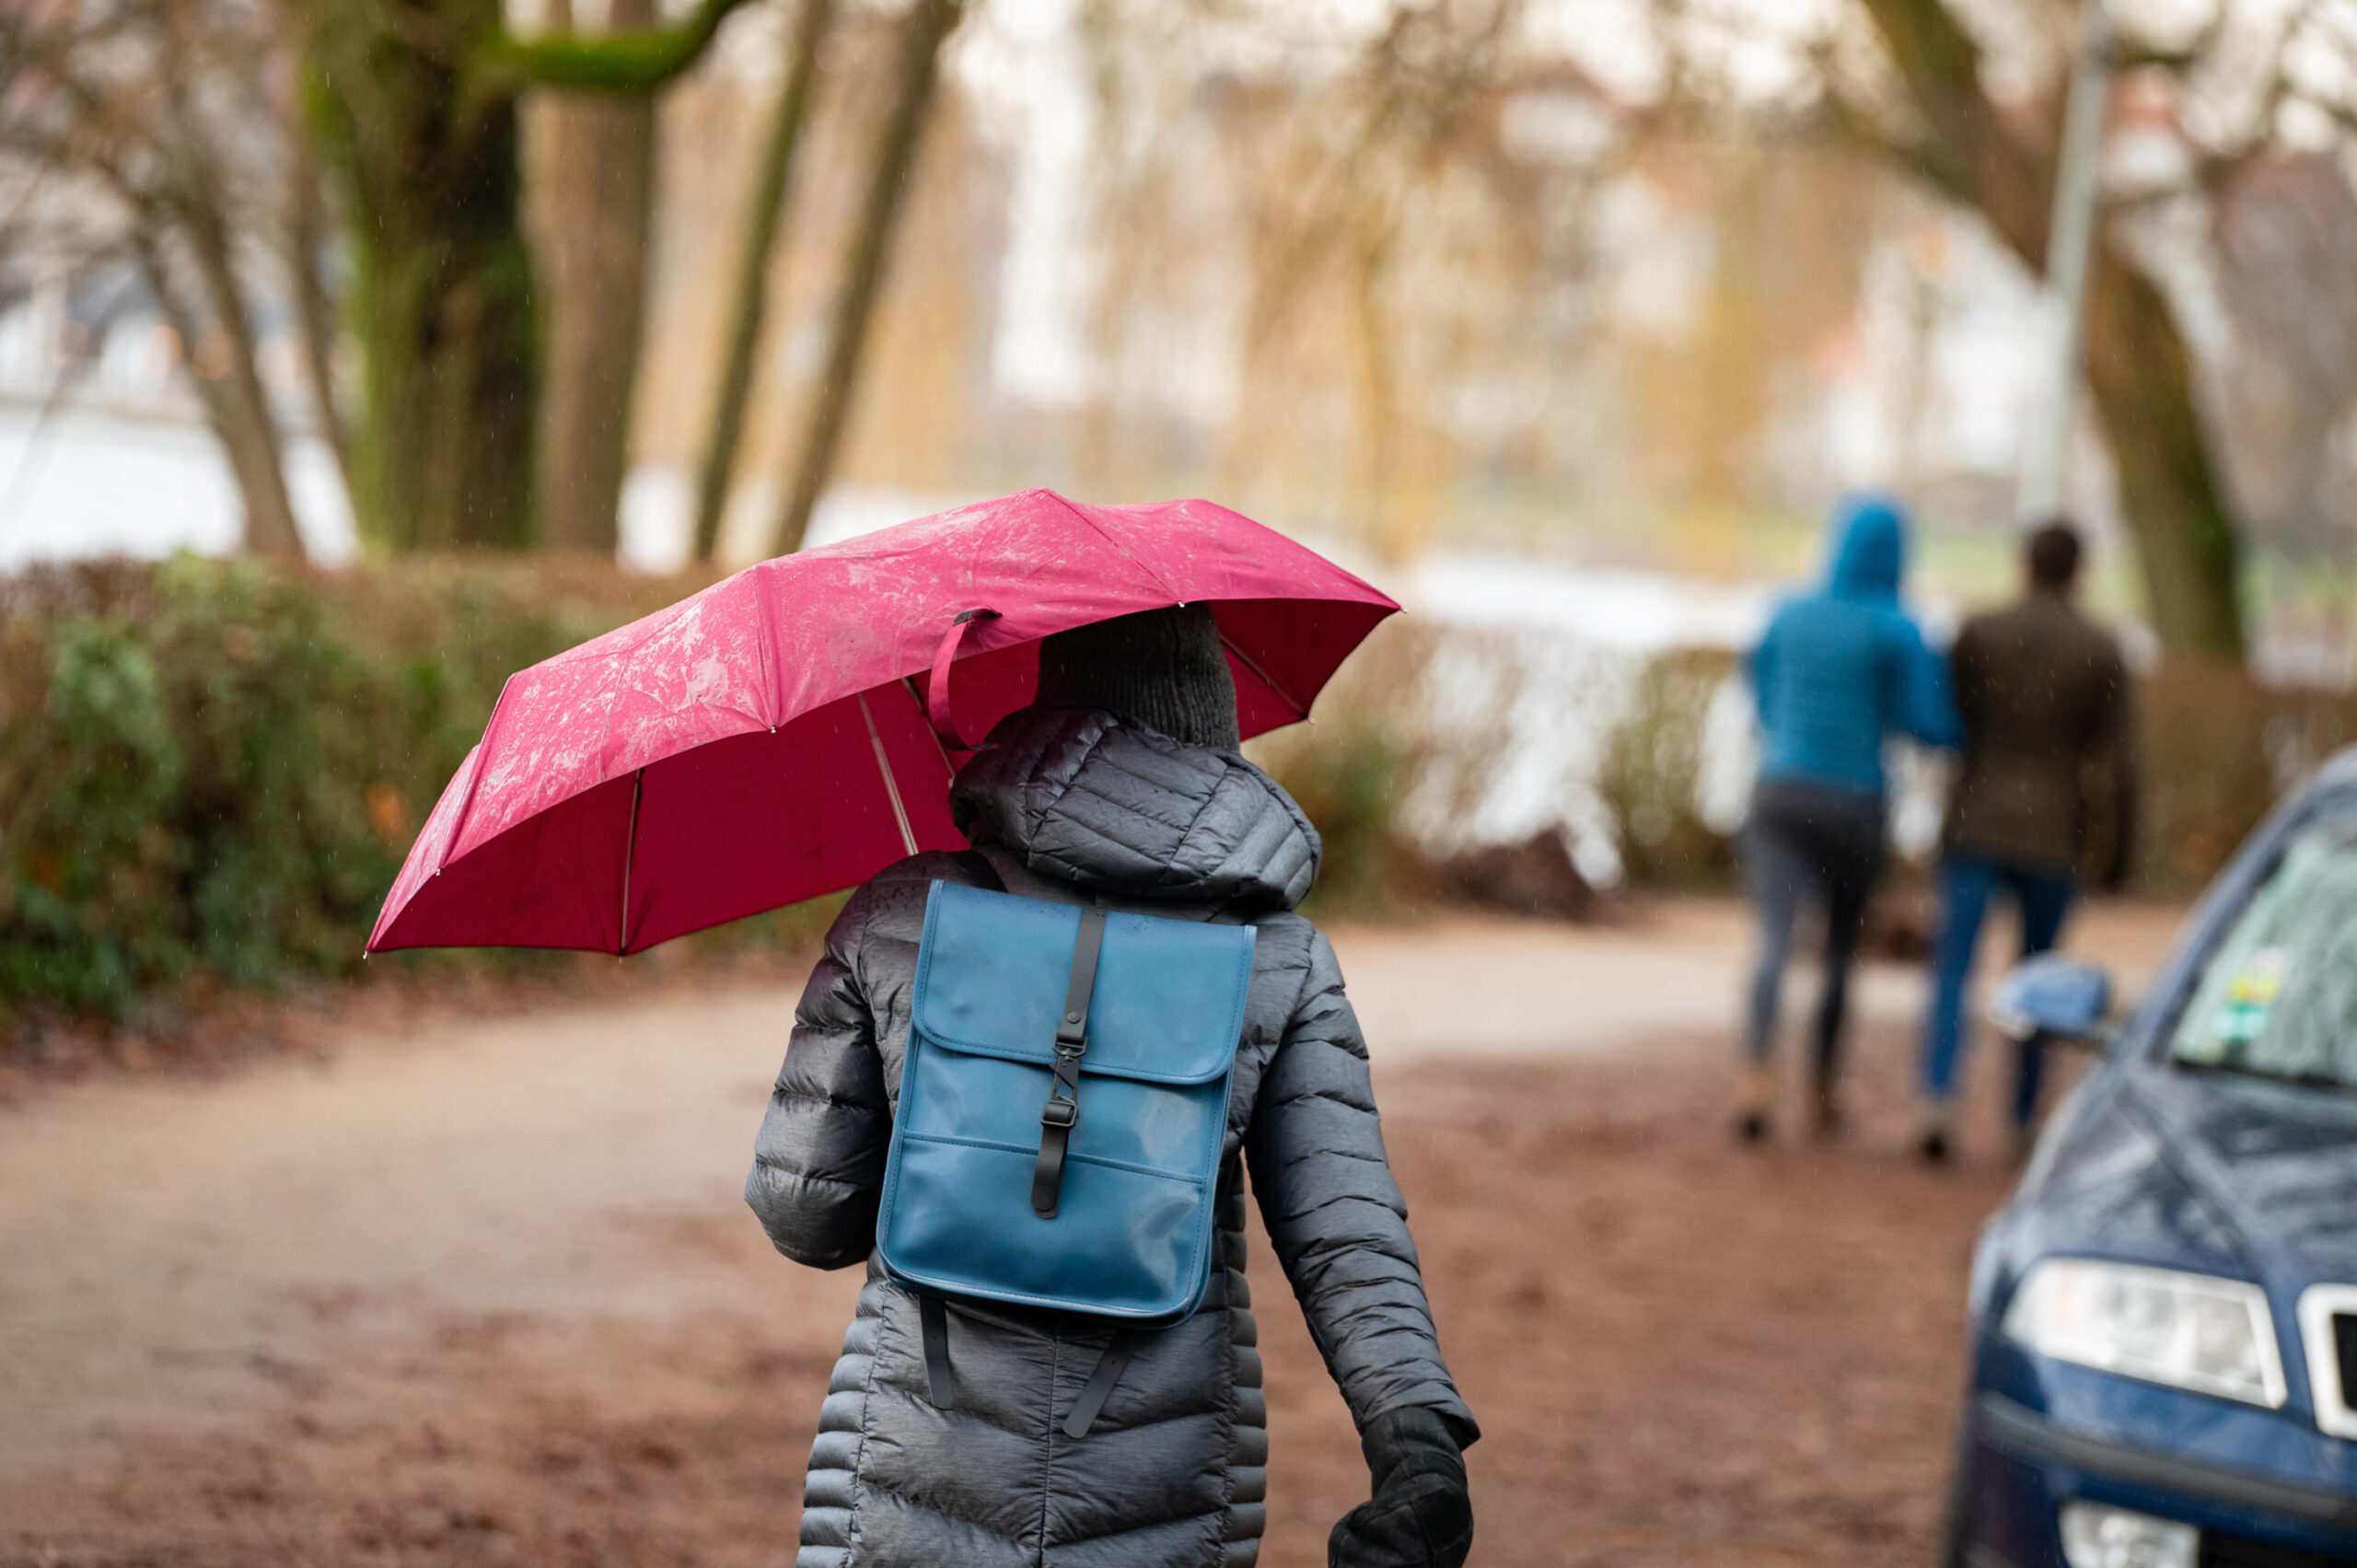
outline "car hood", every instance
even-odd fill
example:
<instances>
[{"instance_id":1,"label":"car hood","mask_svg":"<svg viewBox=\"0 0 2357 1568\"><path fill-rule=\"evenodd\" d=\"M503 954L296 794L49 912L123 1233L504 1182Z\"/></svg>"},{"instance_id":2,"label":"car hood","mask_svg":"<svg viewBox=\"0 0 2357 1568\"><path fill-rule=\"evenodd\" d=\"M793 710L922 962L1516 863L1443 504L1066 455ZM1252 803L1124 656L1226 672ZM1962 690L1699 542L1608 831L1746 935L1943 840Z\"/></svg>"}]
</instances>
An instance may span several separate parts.
<instances>
[{"instance_id":1,"label":"car hood","mask_svg":"<svg viewBox=\"0 0 2357 1568\"><path fill-rule=\"evenodd\" d=\"M2357 1094L2308 1088L2228 1074L2160 1067L2135 1072L2119 1109L2147 1121L2164 1143L2164 1156L2175 1173L2231 1230L2249 1261L2270 1283L2289 1290L2321 1281L2357 1282Z\"/></svg>"},{"instance_id":2,"label":"car hood","mask_svg":"<svg viewBox=\"0 0 2357 1568\"><path fill-rule=\"evenodd\" d=\"M2049 1253L2102 1256L2258 1280L2287 1303L2314 1283L2357 1283L2357 1096L2269 1083L2261 1080L2141 1064L2121 1069L2066 1134L2036 1162L2000 1226L2016 1267Z\"/></svg>"},{"instance_id":3,"label":"car hood","mask_svg":"<svg viewBox=\"0 0 2357 1568\"><path fill-rule=\"evenodd\" d=\"M2227 1206L2221 1204L2173 1154L2169 1128L2115 1081L2095 1095L2061 1137L2049 1139L1996 1226L2013 1273L2042 1256L2061 1254L2107 1257L2202 1272L2242 1276L2251 1271L2247 1247ZM1994 1278L1976 1279L1976 1299Z\"/></svg>"}]
</instances>

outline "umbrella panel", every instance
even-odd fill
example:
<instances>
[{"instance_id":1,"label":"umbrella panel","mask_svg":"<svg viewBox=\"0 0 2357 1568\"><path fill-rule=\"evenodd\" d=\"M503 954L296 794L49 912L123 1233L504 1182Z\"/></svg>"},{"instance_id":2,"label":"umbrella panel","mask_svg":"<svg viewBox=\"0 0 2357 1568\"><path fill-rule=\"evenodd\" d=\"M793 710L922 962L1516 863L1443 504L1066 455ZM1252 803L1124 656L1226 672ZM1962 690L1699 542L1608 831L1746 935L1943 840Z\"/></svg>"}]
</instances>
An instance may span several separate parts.
<instances>
[{"instance_id":1,"label":"umbrella panel","mask_svg":"<svg viewBox=\"0 0 2357 1568\"><path fill-rule=\"evenodd\" d=\"M678 935L855 885L911 853L967 848L949 816L947 762L908 687L897 682L828 705L776 732L741 736L680 754L647 768L633 865L627 951L638 950Z\"/></svg>"},{"instance_id":2,"label":"umbrella panel","mask_svg":"<svg viewBox=\"0 0 2357 1568\"><path fill-rule=\"evenodd\" d=\"M528 819L424 881L389 927L372 940L369 950L427 946L493 946L614 950L618 936L624 851L636 778L628 774L596 786ZM470 776L462 769L450 792L460 792Z\"/></svg>"},{"instance_id":3,"label":"umbrella panel","mask_svg":"<svg viewBox=\"0 0 2357 1568\"><path fill-rule=\"evenodd\" d=\"M371 947L376 950L439 946L495 946L632 952L685 934L852 886L913 851L966 848L948 814L946 761L908 686L897 681L829 704L776 731L754 731L691 749L594 787L502 833L429 878Z\"/></svg>"},{"instance_id":4,"label":"umbrella panel","mask_svg":"<svg viewBox=\"0 0 2357 1568\"><path fill-rule=\"evenodd\" d=\"M1260 599L1219 601L1213 604L1236 686L1239 734L1246 738L1306 719L1311 703L1343 659L1390 610L1387 607L1341 601ZM991 647L988 629L977 640L981 649L960 657L953 668L952 694L959 734L980 739L1004 716L1029 703L1038 687L1039 640ZM930 672L920 672L912 679L920 697L929 696ZM1288 673L1282 683L1270 672L1281 669Z\"/></svg>"},{"instance_id":5,"label":"umbrella panel","mask_svg":"<svg viewBox=\"0 0 2357 1568\"><path fill-rule=\"evenodd\" d=\"M911 852L967 848L949 816L946 783L970 751L945 752L924 714L928 671L830 703L775 730L757 729L695 746L588 788L494 836L428 877L370 945L372 950L438 946L497 946L631 952L695 931L858 884ZM1298 721L1335 668L1390 608L1360 602L1271 598L1214 603L1237 689L1239 732L1247 738ZM959 733L978 738L1033 698L1038 682L1039 639L993 647L986 633L954 667L953 695ZM434 818L465 811L480 751L453 780Z\"/></svg>"}]
</instances>

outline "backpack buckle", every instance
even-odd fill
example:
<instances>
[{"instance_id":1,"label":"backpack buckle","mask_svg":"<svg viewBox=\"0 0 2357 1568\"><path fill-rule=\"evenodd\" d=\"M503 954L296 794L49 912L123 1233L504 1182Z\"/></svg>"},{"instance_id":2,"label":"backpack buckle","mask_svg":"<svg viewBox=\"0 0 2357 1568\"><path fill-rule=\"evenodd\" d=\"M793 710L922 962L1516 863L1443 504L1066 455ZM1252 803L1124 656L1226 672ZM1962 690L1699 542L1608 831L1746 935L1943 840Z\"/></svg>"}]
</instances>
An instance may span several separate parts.
<instances>
[{"instance_id":1,"label":"backpack buckle","mask_svg":"<svg viewBox=\"0 0 2357 1568\"><path fill-rule=\"evenodd\" d=\"M1043 1104L1040 1118L1042 1126L1067 1131L1076 1124L1078 1113L1078 1101L1051 1095Z\"/></svg>"}]
</instances>

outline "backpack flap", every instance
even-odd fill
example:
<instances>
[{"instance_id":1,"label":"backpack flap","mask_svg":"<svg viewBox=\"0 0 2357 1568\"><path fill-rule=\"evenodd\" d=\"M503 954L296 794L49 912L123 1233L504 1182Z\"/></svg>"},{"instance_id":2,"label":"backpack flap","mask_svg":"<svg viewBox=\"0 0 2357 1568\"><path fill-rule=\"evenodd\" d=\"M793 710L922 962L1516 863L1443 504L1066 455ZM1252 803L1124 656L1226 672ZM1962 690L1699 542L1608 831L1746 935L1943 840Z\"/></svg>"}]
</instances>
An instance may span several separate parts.
<instances>
[{"instance_id":1,"label":"backpack flap","mask_svg":"<svg viewBox=\"0 0 2357 1568\"><path fill-rule=\"evenodd\" d=\"M878 1232L885 1266L905 1283L959 1295L1148 1321L1190 1312L1207 1278L1214 1189L1256 935L1250 928L1094 911L937 882L929 904ZM1086 994L1084 1031L1065 1030L1062 1074L1058 1047L1068 999ZM1049 1145L1061 1156L1046 1204L1035 1202ZM1095 964L1076 978L1088 925L1102 922Z\"/></svg>"},{"instance_id":2,"label":"backpack flap","mask_svg":"<svg viewBox=\"0 0 2357 1568\"><path fill-rule=\"evenodd\" d=\"M1090 1003L1083 1072L1173 1085L1202 1084L1227 1073L1240 1038L1255 932L1250 928L1116 912L1109 915ZM950 1050L1047 1066L1051 1064L1084 908L936 881L930 901L913 1003L914 1026L931 1042Z\"/></svg>"}]
</instances>

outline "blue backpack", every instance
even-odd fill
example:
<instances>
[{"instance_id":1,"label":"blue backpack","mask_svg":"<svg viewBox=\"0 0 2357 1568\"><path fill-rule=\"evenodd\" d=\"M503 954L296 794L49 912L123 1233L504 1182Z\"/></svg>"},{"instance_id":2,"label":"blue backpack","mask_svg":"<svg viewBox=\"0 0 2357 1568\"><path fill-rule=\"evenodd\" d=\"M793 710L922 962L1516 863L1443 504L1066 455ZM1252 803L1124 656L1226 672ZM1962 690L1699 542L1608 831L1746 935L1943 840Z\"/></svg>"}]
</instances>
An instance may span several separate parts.
<instances>
[{"instance_id":1,"label":"blue backpack","mask_svg":"<svg viewBox=\"0 0 2357 1568\"><path fill-rule=\"evenodd\" d=\"M1256 938L1250 927L1117 913L937 881L931 888L912 997L912 1016L878 1217L877 1251L889 1276L919 1296L931 1400L953 1408L944 1296L1095 1315L1120 1326L1064 1423L1069 1436L1085 1436L1128 1361L1135 1331L1184 1321L1204 1296L1212 1266L1215 1191Z\"/></svg>"}]
</instances>

